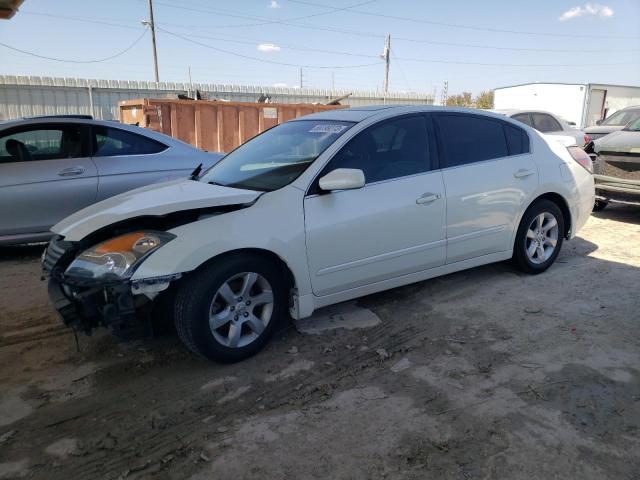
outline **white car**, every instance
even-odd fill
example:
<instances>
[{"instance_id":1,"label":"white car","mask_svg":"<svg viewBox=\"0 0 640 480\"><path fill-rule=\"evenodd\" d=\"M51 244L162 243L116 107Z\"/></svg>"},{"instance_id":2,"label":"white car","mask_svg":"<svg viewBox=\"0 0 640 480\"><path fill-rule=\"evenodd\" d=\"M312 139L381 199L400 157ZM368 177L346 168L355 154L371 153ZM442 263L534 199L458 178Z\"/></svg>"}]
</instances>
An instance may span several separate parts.
<instances>
[{"instance_id":1,"label":"white car","mask_svg":"<svg viewBox=\"0 0 640 480\"><path fill-rule=\"evenodd\" d=\"M588 219L595 200L590 158L579 147L566 147L509 118L471 110L420 106L380 106L329 111L279 124L236 149L197 179L148 186L114 197L76 213L53 227L55 236L42 259L50 277L50 298L68 326L85 331L107 325L122 333L132 329L154 304L172 313L180 338L191 350L217 361L236 361L255 353L267 342L277 322L290 316L301 320L320 307L480 265L511 259L526 273L543 273L555 260L565 239L572 238Z\"/></svg>"},{"instance_id":2,"label":"white car","mask_svg":"<svg viewBox=\"0 0 640 480\"><path fill-rule=\"evenodd\" d=\"M536 110L491 110L492 112L508 116L525 124L534 128L544 134L554 136L570 136L575 140L575 144L582 147L591 141L591 138L583 131L575 127L575 124L570 124L562 118L549 112Z\"/></svg>"}]
</instances>

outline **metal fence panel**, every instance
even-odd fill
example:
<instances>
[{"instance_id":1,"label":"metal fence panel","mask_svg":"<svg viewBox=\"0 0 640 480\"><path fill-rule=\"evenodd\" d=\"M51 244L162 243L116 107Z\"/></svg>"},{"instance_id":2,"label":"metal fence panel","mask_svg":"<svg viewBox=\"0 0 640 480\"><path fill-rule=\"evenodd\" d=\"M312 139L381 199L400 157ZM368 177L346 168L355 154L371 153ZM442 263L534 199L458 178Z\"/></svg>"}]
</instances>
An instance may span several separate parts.
<instances>
[{"instance_id":1,"label":"metal fence panel","mask_svg":"<svg viewBox=\"0 0 640 480\"><path fill-rule=\"evenodd\" d=\"M118 101L142 98L176 98L176 94L188 94L191 90L190 85L185 83L133 81L124 81L26 76L0 75L0 120L40 115L71 114L91 114L98 119L118 119ZM201 91L206 98L242 102L255 102L263 94L271 96L271 101L279 103L324 103L329 99L352 93L341 103L352 106L361 106L385 103L402 104L433 104L433 94L416 92L390 92L384 97L381 92L319 89L208 84L193 84L193 89Z\"/></svg>"}]
</instances>

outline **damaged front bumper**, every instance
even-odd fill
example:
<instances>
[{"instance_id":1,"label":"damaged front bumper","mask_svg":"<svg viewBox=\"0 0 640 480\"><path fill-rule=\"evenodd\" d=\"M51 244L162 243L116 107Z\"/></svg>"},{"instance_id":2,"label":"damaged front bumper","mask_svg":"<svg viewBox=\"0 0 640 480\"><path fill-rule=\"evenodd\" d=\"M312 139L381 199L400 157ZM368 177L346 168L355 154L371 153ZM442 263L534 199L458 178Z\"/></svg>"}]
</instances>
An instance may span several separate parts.
<instances>
[{"instance_id":1,"label":"damaged front bumper","mask_svg":"<svg viewBox=\"0 0 640 480\"><path fill-rule=\"evenodd\" d=\"M594 164L594 178L597 198L626 203L640 204L640 155L628 155L599 153Z\"/></svg>"},{"instance_id":2,"label":"damaged front bumper","mask_svg":"<svg viewBox=\"0 0 640 480\"><path fill-rule=\"evenodd\" d=\"M78 279L64 274L64 270L78 253L76 246L70 242L65 242L59 237L52 239L43 257L43 269L48 281L48 294L52 303L65 325L76 331L91 334L94 329L101 327L110 328L113 333L121 337L132 337L151 333L150 315L152 303L159 293L167 289L172 281L177 280L182 275L178 274L148 279L101 282L93 280Z\"/></svg>"}]
</instances>

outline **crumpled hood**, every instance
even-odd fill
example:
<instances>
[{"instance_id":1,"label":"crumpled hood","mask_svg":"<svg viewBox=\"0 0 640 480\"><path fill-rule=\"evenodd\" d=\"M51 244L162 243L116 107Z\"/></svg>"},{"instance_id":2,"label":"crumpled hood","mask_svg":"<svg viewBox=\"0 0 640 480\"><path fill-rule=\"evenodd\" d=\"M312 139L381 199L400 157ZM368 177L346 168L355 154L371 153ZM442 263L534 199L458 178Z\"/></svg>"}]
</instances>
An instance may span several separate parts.
<instances>
[{"instance_id":1,"label":"crumpled hood","mask_svg":"<svg viewBox=\"0 0 640 480\"><path fill-rule=\"evenodd\" d=\"M640 153L640 132L632 131L617 131L595 141L594 144L596 152L607 152L630 153Z\"/></svg>"},{"instance_id":2,"label":"crumpled hood","mask_svg":"<svg viewBox=\"0 0 640 480\"><path fill-rule=\"evenodd\" d=\"M141 187L110 198L90 206L75 213L56 224L51 228L52 232L64 236L66 240L76 241L101 228L130 218L144 216L160 216L179 211L201 208L236 205L250 203L257 199L262 192L252 191L208 184L203 182L183 179Z\"/></svg>"}]
</instances>

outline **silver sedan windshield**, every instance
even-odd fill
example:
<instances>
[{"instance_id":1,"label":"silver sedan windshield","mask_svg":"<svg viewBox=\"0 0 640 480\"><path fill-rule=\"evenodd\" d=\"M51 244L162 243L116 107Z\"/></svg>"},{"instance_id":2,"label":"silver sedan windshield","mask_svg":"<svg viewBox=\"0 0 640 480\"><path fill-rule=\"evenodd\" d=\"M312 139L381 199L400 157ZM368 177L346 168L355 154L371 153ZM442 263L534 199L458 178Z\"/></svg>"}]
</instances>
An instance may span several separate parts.
<instances>
[{"instance_id":1,"label":"silver sedan windshield","mask_svg":"<svg viewBox=\"0 0 640 480\"><path fill-rule=\"evenodd\" d=\"M199 181L237 188L265 191L276 190L292 182L327 148L355 123L350 122L321 120L301 120L280 124L255 137L231 152L202 176Z\"/></svg>"}]
</instances>

